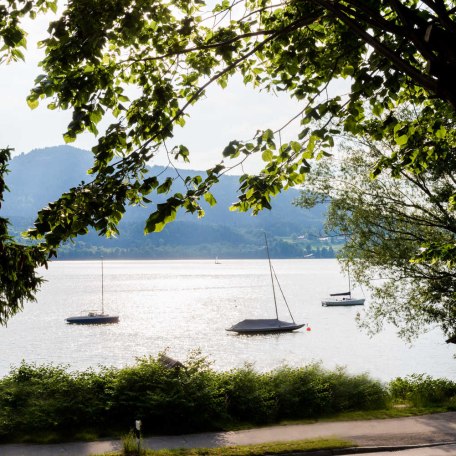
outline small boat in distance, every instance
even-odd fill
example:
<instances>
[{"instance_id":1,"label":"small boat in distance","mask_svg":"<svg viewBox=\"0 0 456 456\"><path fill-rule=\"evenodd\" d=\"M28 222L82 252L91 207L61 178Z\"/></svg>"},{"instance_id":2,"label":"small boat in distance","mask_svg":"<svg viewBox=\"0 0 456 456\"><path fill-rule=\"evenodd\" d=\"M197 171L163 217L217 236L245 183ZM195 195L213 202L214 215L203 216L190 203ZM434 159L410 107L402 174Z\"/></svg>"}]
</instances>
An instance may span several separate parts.
<instances>
[{"instance_id":1,"label":"small boat in distance","mask_svg":"<svg viewBox=\"0 0 456 456\"><path fill-rule=\"evenodd\" d=\"M348 281L349 291L345 292L337 293L330 294L329 298L322 300L322 306L349 306L364 305L365 298L356 298L352 297L351 290L351 285L349 265L347 266L348 272Z\"/></svg>"},{"instance_id":2,"label":"small boat in distance","mask_svg":"<svg viewBox=\"0 0 456 456\"><path fill-rule=\"evenodd\" d=\"M101 312L94 310L87 311L87 315L82 315L69 317L65 319L67 323L72 324L82 324L87 325L94 324L107 324L118 323L119 319L119 316L106 314L104 312L104 277L103 258L101 258L101 268L102 272L101 289Z\"/></svg>"},{"instance_id":3,"label":"small boat in distance","mask_svg":"<svg viewBox=\"0 0 456 456\"><path fill-rule=\"evenodd\" d=\"M271 263L267 239L266 234L264 234L269 265L270 270L272 287L275 307L276 317L275 319L245 319L225 330L238 333L239 334L256 334L273 333L290 332L303 327L306 324L297 324L294 319L282 290L279 282ZM288 322L279 320L278 315L277 303L274 282L274 277L279 288L291 318L293 322Z\"/></svg>"},{"instance_id":4,"label":"small boat in distance","mask_svg":"<svg viewBox=\"0 0 456 456\"><path fill-rule=\"evenodd\" d=\"M347 306L364 305L365 298L354 298L351 296L351 292L347 292L343 293L339 293L331 294L329 298L322 300L322 306Z\"/></svg>"}]
</instances>

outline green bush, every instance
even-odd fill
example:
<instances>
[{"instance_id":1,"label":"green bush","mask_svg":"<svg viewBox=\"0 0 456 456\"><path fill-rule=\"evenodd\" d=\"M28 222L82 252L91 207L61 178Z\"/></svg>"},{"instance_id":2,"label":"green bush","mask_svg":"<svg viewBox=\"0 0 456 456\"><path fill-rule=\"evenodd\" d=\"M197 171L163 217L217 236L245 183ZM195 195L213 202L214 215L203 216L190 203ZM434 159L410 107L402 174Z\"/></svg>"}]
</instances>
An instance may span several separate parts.
<instances>
[{"instance_id":1,"label":"green bush","mask_svg":"<svg viewBox=\"0 0 456 456\"><path fill-rule=\"evenodd\" d=\"M423 374L415 374L402 378L397 378L390 382L389 386L389 390L393 401L400 402L406 402L411 404L416 407L420 407L442 405L448 405L452 407L456 404L456 383L446 379L434 379L427 375Z\"/></svg>"},{"instance_id":2,"label":"green bush","mask_svg":"<svg viewBox=\"0 0 456 456\"><path fill-rule=\"evenodd\" d=\"M340 368L334 371L328 371L315 364L302 368L295 368L285 367L275 371L274 380L280 409L279 414L280 419L291 419L313 418L342 412L380 409L386 407L388 400L388 394L383 385L365 375L354 376L347 374L345 370Z\"/></svg>"},{"instance_id":3,"label":"green bush","mask_svg":"<svg viewBox=\"0 0 456 456\"><path fill-rule=\"evenodd\" d=\"M279 406L279 415L280 419L289 419L310 418L319 417L331 411L332 393L328 379L327 373L316 364L311 365L303 368L297 368L284 367L274 371L273 380Z\"/></svg>"},{"instance_id":4,"label":"green bush","mask_svg":"<svg viewBox=\"0 0 456 456\"><path fill-rule=\"evenodd\" d=\"M109 401L106 388L109 383L106 379L107 370L97 373L90 370L80 373L69 373L64 367L47 365L41 366L23 363L17 368L12 370L8 376L0 380L0 439L15 435L38 434L43 433L50 434L54 433L64 436L71 436L94 425L99 428L106 424L106 405Z\"/></svg>"},{"instance_id":5,"label":"green bush","mask_svg":"<svg viewBox=\"0 0 456 456\"><path fill-rule=\"evenodd\" d=\"M216 372L200 354L194 353L185 363L185 367L170 368L163 364L161 358L143 357L133 366L121 369L104 368L99 371L70 372L66 367L49 365L39 366L23 363L0 381L0 441L43 440L53 436L57 439L74 438L87 432L101 436L111 434L122 434L131 427L136 419L142 419L144 434L177 433L224 429L246 424L255 425L277 422L281 420L315 418L345 411L378 409L386 406L388 399L386 387L364 375L351 376L342 369L328 371L315 364L300 368L285 367L264 373L257 372L249 365L226 372Z\"/></svg>"},{"instance_id":6,"label":"green bush","mask_svg":"<svg viewBox=\"0 0 456 456\"><path fill-rule=\"evenodd\" d=\"M277 401L272 382L269 374L260 374L254 371L252 365L246 365L245 367L232 370L223 376L223 381L226 398L227 415L234 421L262 424L272 422L276 418L277 412Z\"/></svg>"},{"instance_id":7,"label":"green bush","mask_svg":"<svg viewBox=\"0 0 456 456\"><path fill-rule=\"evenodd\" d=\"M125 426L131 424L132 419L141 418L145 424L144 431L149 432L172 433L187 432L215 428L215 424L222 418L224 410L224 398L219 386L216 373L211 370L203 358L190 358L185 369L171 369L164 367L158 358L145 357L138 360L136 365L119 371L113 384L112 406L109 412L112 420Z\"/></svg>"},{"instance_id":8,"label":"green bush","mask_svg":"<svg viewBox=\"0 0 456 456\"><path fill-rule=\"evenodd\" d=\"M343 369L340 368L335 371L329 373L329 379L330 387L333 396L331 412L336 412L359 411L381 409L387 407L389 400L389 396L385 387L379 382L370 378L365 374L355 375L351 376Z\"/></svg>"}]
</instances>

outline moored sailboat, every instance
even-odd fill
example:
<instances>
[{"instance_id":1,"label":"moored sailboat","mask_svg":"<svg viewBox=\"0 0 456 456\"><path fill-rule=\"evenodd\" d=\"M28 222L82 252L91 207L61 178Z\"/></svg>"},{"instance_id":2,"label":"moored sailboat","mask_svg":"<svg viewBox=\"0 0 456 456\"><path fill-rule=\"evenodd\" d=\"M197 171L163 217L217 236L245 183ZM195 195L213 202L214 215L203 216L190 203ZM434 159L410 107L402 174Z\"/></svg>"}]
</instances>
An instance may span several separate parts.
<instances>
[{"instance_id":1,"label":"moored sailboat","mask_svg":"<svg viewBox=\"0 0 456 456\"><path fill-rule=\"evenodd\" d=\"M335 293L328 295L331 297L322 300L322 306L328 307L335 306L349 306L364 305L365 301L365 298L356 298L352 296L351 287L351 283L349 265L347 266L348 272L348 285L349 289L347 292Z\"/></svg>"},{"instance_id":2,"label":"moored sailboat","mask_svg":"<svg viewBox=\"0 0 456 456\"><path fill-rule=\"evenodd\" d=\"M119 316L106 314L104 312L104 275L103 258L101 258L101 269L102 273L101 288L101 312L96 310L92 310L88 311L86 315L73 316L66 318L65 321L70 324L82 324L86 325L95 324L107 324L118 323L119 319Z\"/></svg>"},{"instance_id":3,"label":"moored sailboat","mask_svg":"<svg viewBox=\"0 0 456 456\"><path fill-rule=\"evenodd\" d=\"M272 319L245 319L225 330L238 333L239 334L252 334L273 333L290 332L302 328L306 324L299 324L295 322L275 272L271 262L266 234L264 234L271 278L276 317ZM292 321L290 322L279 320L276 295L274 283L274 278L280 290Z\"/></svg>"}]
</instances>

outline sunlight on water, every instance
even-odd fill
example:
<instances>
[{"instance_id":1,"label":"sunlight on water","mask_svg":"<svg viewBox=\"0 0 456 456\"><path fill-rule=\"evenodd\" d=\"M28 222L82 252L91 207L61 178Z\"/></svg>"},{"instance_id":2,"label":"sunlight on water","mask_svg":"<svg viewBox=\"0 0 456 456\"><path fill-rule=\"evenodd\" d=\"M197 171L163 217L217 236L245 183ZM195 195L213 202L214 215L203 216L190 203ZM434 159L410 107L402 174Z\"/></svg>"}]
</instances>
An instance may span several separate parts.
<instances>
[{"instance_id":1,"label":"sunlight on water","mask_svg":"<svg viewBox=\"0 0 456 456\"><path fill-rule=\"evenodd\" d=\"M325 367L346 366L350 373L366 372L383 380L416 372L456 379L456 363L453 358L455 346L445 344L443 336L437 331L424 335L410 348L389 329L371 339L357 328L354 317L362 308L324 308L320 301L331 292L346 290L347 283L335 260L274 260L273 264L296 321L309 323L311 331L302 330L279 335L239 336L224 329L245 318L274 318L275 314L267 260L221 260L219 265L212 261L104 261L104 294L105 312L120 315L120 321L118 325L84 326L67 325L64 319L88 309L101 309L101 266L99 261L75 262L53 262L43 274L47 281L38 296L38 302L27 304L24 311L11 319L7 327L0 328L0 376L5 375L24 358L27 362L64 364L75 370L103 365L122 366L133 364L136 357L158 354L166 349L171 357L184 361L191 350L198 349L212 361L217 369L228 369L252 362L257 370L267 370L283 365L298 366L321 361ZM289 321L285 305L279 303L279 317Z\"/></svg>"}]
</instances>

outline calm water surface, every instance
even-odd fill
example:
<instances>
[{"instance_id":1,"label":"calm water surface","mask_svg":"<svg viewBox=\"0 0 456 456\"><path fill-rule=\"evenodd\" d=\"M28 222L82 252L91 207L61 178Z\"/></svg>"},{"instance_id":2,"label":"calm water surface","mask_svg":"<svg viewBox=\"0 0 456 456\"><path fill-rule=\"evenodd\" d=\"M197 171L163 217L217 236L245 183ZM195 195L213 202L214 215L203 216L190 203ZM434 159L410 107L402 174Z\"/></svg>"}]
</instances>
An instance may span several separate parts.
<instances>
[{"instance_id":1,"label":"calm water surface","mask_svg":"<svg viewBox=\"0 0 456 456\"><path fill-rule=\"evenodd\" d=\"M311 330L278 335L241 336L228 332L224 329L245 318L275 318L267 260L221 260L221 265L208 260L194 261L104 261L104 292L105 312L120 315L120 324L101 326L79 326L66 324L64 319L87 309L96 309L101 307L101 266L99 261L52 262L47 271L41 271L47 281L38 295L38 303L27 303L24 311L11 319L7 327L0 327L0 376L6 375L12 366L17 366L24 358L27 362L64 364L75 370L103 365L122 366L133 364L137 356L152 355L167 350L169 355L183 361L192 349L198 349L211 360L217 369L228 369L252 362L258 370L267 370L283 365L302 366L312 362L322 362L325 367L346 366L351 373L367 372L377 378L384 380L417 372L456 380L455 346L446 344L437 330L423 336L410 347L397 337L391 329L371 338L357 328L354 317L362 308L324 308L319 301L331 292L346 290L347 282L335 260L274 260L273 264L296 321L309 323ZM279 315L288 319L284 305L280 305Z\"/></svg>"}]
</instances>

